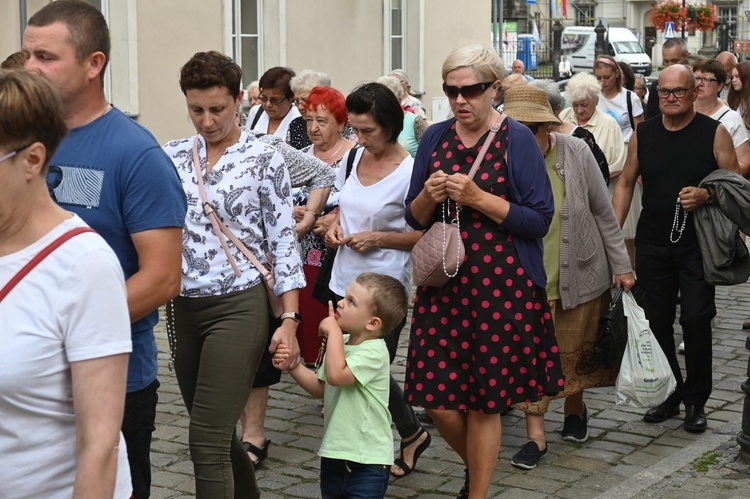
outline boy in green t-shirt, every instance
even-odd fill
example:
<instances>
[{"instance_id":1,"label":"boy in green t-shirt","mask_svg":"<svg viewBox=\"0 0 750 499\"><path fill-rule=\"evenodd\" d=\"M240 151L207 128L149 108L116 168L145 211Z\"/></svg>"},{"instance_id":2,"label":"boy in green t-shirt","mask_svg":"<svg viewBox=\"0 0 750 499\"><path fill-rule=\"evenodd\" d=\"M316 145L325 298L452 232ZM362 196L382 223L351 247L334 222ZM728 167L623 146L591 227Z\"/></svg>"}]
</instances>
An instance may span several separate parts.
<instances>
[{"instance_id":1,"label":"boy in green t-shirt","mask_svg":"<svg viewBox=\"0 0 750 499\"><path fill-rule=\"evenodd\" d=\"M393 277L372 273L363 273L349 287L336 310L329 300L329 316L320 323L319 330L327 340L326 353L320 370L317 374L300 364L288 372L308 393L318 398L324 398L325 412L323 439L318 453L321 457L321 492L324 499L354 496L364 498L383 498L387 489L393 457L393 440L390 415L388 408L390 365L388 350L382 338L405 317L408 297L404 286ZM290 354L287 345L279 345L274 356L274 365L280 366ZM344 335L344 330L348 333L348 342Z\"/></svg>"}]
</instances>

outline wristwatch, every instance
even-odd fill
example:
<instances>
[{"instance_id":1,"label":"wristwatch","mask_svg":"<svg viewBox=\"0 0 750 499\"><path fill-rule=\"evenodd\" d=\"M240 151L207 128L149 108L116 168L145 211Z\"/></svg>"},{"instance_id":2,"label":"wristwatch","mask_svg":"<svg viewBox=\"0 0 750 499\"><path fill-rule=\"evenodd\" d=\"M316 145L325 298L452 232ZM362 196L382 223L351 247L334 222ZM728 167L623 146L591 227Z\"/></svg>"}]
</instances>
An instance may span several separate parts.
<instances>
[{"instance_id":1,"label":"wristwatch","mask_svg":"<svg viewBox=\"0 0 750 499\"><path fill-rule=\"evenodd\" d=\"M298 323L302 323L302 317L299 313L295 312L284 312L280 317L281 320L290 319Z\"/></svg>"},{"instance_id":2,"label":"wristwatch","mask_svg":"<svg viewBox=\"0 0 750 499\"><path fill-rule=\"evenodd\" d=\"M705 200L705 204L713 204L714 198L714 197L710 188L706 187L704 187L708 194L707 198Z\"/></svg>"}]
</instances>

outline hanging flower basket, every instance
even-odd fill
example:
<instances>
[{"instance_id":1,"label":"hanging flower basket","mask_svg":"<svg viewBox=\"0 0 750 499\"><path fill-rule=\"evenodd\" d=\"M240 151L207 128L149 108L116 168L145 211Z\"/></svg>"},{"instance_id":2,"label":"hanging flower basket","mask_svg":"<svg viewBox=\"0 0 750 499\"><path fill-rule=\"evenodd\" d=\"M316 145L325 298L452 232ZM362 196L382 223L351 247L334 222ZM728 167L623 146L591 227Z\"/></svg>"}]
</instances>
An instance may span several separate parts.
<instances>
[{"instance_id":1,"label":"hanging flower basket","mask_svg":"<svg viewBox=\"0 0 750 499\"><path fill-rule=\"evenodd\" d=\"M687 11L687 27L690 29L705 31L714 29L716 22L716 8L714 4L705 5L701 4L696 5L688 5L686 9Z\"/></svg>"},{"instance_id":2,"label":"hanging flower basket","mask_svg":"<svg viewBox=\"0 0 750 499\"><path fill-rule=\"evenodd\" d=\"M661 31L664 31L667 22L673 22L676 30L680 30L687 21L687 9L682 6L682 2L677 0L666 0L653 6L651 19L653 26Z\"/></svg>"}]
</instances>

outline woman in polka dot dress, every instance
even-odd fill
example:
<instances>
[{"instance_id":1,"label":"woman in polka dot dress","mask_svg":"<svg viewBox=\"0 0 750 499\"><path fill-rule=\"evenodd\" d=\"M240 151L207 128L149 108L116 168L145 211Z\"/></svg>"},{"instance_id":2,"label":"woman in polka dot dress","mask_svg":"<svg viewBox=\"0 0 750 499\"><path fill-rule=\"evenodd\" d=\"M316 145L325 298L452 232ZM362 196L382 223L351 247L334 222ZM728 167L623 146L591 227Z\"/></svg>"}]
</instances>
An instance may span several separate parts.
<instances>
[{"instance_id":1,"label":"woman in polka dot dress","mask_svg":"<svg viewBox=\"0 0 750 499\"><path fill-rule=\"evenodd\" d=\"M550 311L546 297L541 238L546 234L554 211L552 192L541 153L529 129L510 119L505 119L473 180L466 176L492 125L503 117L492 108L492 97L506 72L495 51L479 45L456 49L443 64L444 89L456 118L431 126L426 132L417 155L407 205L407 221L416 229L427 229L435 220L442 220L441 210L449 198L450 218L456 215L456 203L460 204L460 228L467 255L457 275L441 288L423 287L417 290L407 361L405 392L407 403L425 407L442 435L467 465L467 478L459 497L486 497L500 447L501 431L500 412L516 403L539 400L544 395L560 392L564 383Z\"/></svg>"}]
</instances>

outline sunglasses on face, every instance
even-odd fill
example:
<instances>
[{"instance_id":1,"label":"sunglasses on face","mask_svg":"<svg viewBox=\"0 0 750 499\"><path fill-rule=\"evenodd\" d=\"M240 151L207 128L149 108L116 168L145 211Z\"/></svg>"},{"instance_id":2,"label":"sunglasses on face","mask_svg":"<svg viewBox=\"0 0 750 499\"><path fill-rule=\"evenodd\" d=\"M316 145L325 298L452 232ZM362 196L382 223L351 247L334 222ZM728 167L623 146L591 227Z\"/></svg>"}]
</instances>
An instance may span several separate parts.
<instances>
[{"instance_id":1,"label":"sunglasses on face","mask_svg":"<svg viewBox=\"0 0 750 499\"><path fill-rule=\"evenodd\" d=\"M442 88L447 97L455 99L460 95L468 99L477 97L481 95L490 87L494 84L494 81L488 82L478 83L461 87L443 84Z\"/></svg>"},{"instance_id":2,"label":"sunglasses on face","mask_svg":"<svg viewBox=\"0 0 750 499\"><path fill-rule=\"evenodd\" d=\"M279 105L284 102L288 98L286 97L280 99L270 98L262 95L257 98L261 103L265 104L270 102L273 105Z\"/></svg>"}]
</instances>

